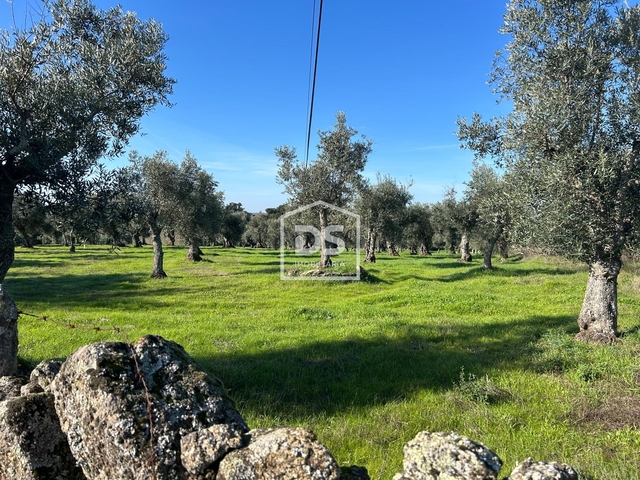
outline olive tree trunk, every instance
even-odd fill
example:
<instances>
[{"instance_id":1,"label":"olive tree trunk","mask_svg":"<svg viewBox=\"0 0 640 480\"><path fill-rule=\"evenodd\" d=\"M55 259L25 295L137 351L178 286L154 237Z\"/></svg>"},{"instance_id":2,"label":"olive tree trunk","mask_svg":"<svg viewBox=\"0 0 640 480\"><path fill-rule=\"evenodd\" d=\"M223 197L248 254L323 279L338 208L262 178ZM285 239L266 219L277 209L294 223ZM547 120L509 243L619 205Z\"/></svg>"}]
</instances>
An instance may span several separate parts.
<instances>
[{"instance_id":1,"label":"olive tree trunk","mask_svg":"<svg viewBox=\"0 0 640 480\"><path fill-rule=\"evenodd\" d=\"M399 253L396 247L392 242L388 241L386 242L387 246L387 250L389 255L392 256L399 256Z\"/></svg>"},{"instance_id":2,"label":"olive tree trunk","mask_svg":"<svg viewBox=\"0 0 640 480\"><path fill-rule=\"evenodd\" d=\"M487 270L493 269L492 262L492 256L496 245L503 236L504 227L501 225L497 225L492 231L489 236L483 253L483 268Z\"/></svg>"},{"instance_id":3,"label":"olive tree trunk","mask_svg":"<svg viewBox=\"0 0 640 480\"><path fill-rule=\"evenodd\" d=\"M162 229L156 222L152 221L150 223L150 229L152 233L152 241L154 253L154 262L153 269L151 274L151 278L156 278L160 279L168 277L167 276L163 269L163 250L161 236Z\"/></svg>"},{"instance_id":4,"label":"olive tree trunk","mask_svg":"<svg viewBox=\"0 0 640 480\"><path fill-rule=\"evenodd\" d=\"M507 240L504 235L501 235L497 243L498 247L498 251L500 255L500 261L503 262L507 260L509 255L509 245Z\"/></svg>"},{"instance_id":5,"label":"olive tree trunk","mask_svg":"<svg viewBox=\"0 0 640 480\"><path fill-rule=\"evenodd\" d=\"M367 239L365 246L365 256L364 263L375 263L376 261L375 249L376 243L377 234L374 228L370 226L368 230Z\"/></svg>"},{"instance_id":6,"label":"olive tree trunk","mask_svg":"<svg viewBox=\"0 0 640 480\"><path fill-rule=\"evenodd\" d=\"M17 371L18 333L17 323L18 313L14 302L1 285L14 259L14 250L13 207L14 185L0 182L0 376L8 376L15 375Z\"/></svg>"},{"instance_id":7,"label":"olive tree trunk","mask_svg":"<svg viewBox=\"0 0 640 480\"><path fill-rule=\"evenodd\" d=\"M593 343L612 343L616 340L617 328L617 280L622 264L620 259L592 262L589 266L589 275L584 299L578 322L581 331L576 335L576 339Z\"/></svg>"},{"instance_id":8,"label":"olive tree trunk","mask_svg":"<svg viewBox=\"0 0 640 480\"><path fill-rule=\"evenodd\" d=\"M493 270L492 261L492 256L497 240L496 236L488 239L483 254L483 268L487 270Z\"/></svg>"},{"instance_id":9,"label":"olive tree trunk","mask_svg":"<svg viewBox=\"0 0 640 480\"><path fill-rule=\"evenodd\" d=\"M196 240L191 240L189 248L187 252L186 259L190 261L197 262L202 261L201 253L202 253L199 247L199 242Z\"/></svg>"},{"instance_id":10,"label":"olive tree trunk","mask_svg":"<svg viewBox=\"0 0 640 480\"><path fill-rule=\"evenodd\" d=\"M172 246L175 246L176 238L174 229L172 229L168 231L167 236L169 240L169 244Z\"/></svg>"},{"instance_id":11,"label":"olive tree trunk","mask_svg":"<svg viewBox=\"0 0 640 480\"><path fill-rule=\"evenodd\" d=\"M321 251L321 258L319 263L318 261L318 268L328 268L332 266L331 256L328 253L328 246L326 238L326 228L328 225L328 210L325 208L321 208L319 213L320 217L320 221Z\"/></svg>"},{"instance_id":12,"label":"olive tree trunk","mask_svg":"<svg viewBox=\"0 0 640 480\"><path fill-rule=\"evenodd\" d=\"M460 261L465 262L470 262L472 261L472 257L469 250L469 240L468 235L467 233L463 233L460 245L460 255L461 253Z\"/></svg>"},{"instance_id":13,"label":"olive tree trunk","mask_svg":"<svg viewBox=\"0 0 640 480\"><path fill-rule=\"evenodd\" d=\"M31 240L31 235L28 234L25 229L21 228L20 228L16 226L15 228L18 232L22 238L22 246L25 248L34 248L32 243Z\"/></svg>"},{"instance_id":14,"label":"olive tree trunk","mask_svg":"<svg viewBox=\"0 0 640 480\"><path fill-rule=\"evenodd\" d=\"M140 248L142 247L142 242L140 238L140 235L136 233L133 233L131 234L133 247Z\"/></svg>"}]
</instances>

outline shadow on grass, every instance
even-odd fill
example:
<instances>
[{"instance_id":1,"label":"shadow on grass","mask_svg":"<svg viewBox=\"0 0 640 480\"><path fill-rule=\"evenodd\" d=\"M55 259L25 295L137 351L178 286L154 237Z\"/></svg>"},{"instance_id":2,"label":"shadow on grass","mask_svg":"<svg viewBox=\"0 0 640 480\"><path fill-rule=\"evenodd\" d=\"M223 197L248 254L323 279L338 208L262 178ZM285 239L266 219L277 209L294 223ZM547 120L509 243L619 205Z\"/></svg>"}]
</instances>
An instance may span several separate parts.
<instances>
[{"instance_id":1,"label":"shadow on grass","mask_svg":"<svg viewBox=\"0 0 640 480\"><path fill-rule=\"evenodd\" d=\"M425 281L433 281L446 283L463 281L484 276L509 278L516 277L525 277L533 275L547 275L551 276L558 275L572 275L582 271L577 268L574 269L561 267L545 268L531 268L507 269L496 266L491 270L486 270L477 264L459 263L454 268L465 267L465 270L456 272L446 276L431 276L416 274L403 274L399 272L395 273L394 281L401 281L411 279ZM443 266L441 268L453 268Z\"/></svg>"},{"instance_id":2,"label":"shadow on grass","mask_svg":"<svg viewBox=\"0 0 640 480\"><path fill-rule=\"evenodd\" d=\"M351 338L333 342L311 342L295 347L276 350L265 350L255 354L225 353L210 357L196 357L199 363L223 381L243 411L249 410L258 415L268 412L281 418L301 418L318 413L335 414L349 409L405 399L425 390L444 391L453 388L463 366L466 372L481 376L490 369L509 369L526 368L526 359L533 351L532 342L548 330L560 327L570 329L576 321L571 316L535 317L505 323L451 327L399 324L397 337Z\"/></svg>"},{"instance_id":3,"label":"shadow on grass","mask_svg":"<svg viewBox=\"0 0 640 480\"><path fill-rule=\"evenodd\" d=\"M6 289L18 304L22 301L45 301L52 304L65 305L90 305L102 297L111 298L115 297L126 298L127 294L136 297L143 295L162 295L157 289L142 292L138 284L148 281L149 277L147 274L109 274L105 273L78 275L58 275L54 277L28 276L12 277L10 272L4 283ZM174 290L167 290L168 293Z\"/></svg>"},{"instance_id":4,"label":"shadow on grass","mask_svg":"<svg viewBox=\"0 0 640 480\"><path fill-rule=\"evenodd\" d=\"M428 278L424 280L433 280L441 282L454 282L461 281L480 276L485 275L496 277L524 277L537 274L540 275L570 275L578 273L579 269L572 269L560 267L546 268L503 269L499 267L495 267L491 270L486 270L481 266L470 267L467 263L468 270L461 272L457 272L446 277Z\"/></svg>"}]
</instances>

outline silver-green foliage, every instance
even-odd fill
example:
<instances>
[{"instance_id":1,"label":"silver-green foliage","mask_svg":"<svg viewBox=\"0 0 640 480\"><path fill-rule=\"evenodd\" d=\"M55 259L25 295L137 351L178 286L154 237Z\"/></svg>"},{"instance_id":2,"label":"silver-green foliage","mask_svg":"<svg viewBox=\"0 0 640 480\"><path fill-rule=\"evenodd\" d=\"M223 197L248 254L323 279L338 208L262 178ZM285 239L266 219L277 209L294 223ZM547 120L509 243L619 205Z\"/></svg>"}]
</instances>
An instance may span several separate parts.
<instances>
[{"instance_id":1,"label":"silver-green foliage","mask_svg":"<svg viewBox=\"0 0 640 480\"><path fill-rule=\"evenodd\" d=\"M274 149L280 163L276 181L283 185L293 204L299 206L321 200L339 207L346 207L353 199L357 191L363 184L362 172L372 149L372 141L363 137L358 140L352 140L358 131L346 125L346 113L338 112L333 130L319 132L320 138L318 146L319 153L316 160L308 164L298 160L295 147L285 146Z\"/></svg>"},{"instance_id":2,"label":"silver-green foliage","mask_svg":"<svg viewBox=\"0 0 640 480\"><path fill-rule=\"evenodd\" d=\"M459 119L459 136L466 147L475 151L477 157L492 156L511 173L514 221L512 233L521 243L531 243L538 247L589 262L606 259L617 259L636 225L640 212L640 101L640 6L616 6L618 2L611 0L598 1L513 0L508 4L502 33L509 35L511 40L495 59L492 80L495 90L501 97L513 103L513 111L508 115L485 123L477 113L469 122Z\"/></svg>"}]
</instances>

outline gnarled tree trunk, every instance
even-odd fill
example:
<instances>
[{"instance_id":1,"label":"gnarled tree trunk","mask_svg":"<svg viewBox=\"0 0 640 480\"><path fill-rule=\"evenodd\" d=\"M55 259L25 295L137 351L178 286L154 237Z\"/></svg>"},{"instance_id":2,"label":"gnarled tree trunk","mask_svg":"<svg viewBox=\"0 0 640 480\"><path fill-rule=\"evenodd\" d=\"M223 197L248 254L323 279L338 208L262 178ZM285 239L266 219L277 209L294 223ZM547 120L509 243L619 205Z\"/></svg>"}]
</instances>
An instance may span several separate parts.
<instances>
[{"instance_id":1,"label":"gnarled tree trunk","mask_svg":"<svg viewBox=\"0 0 640 480\"><path fill-rule=\"evenodd\" d=\"M365 256L364 263L376 263L376 258L375 253L376 239L377 235L373 227L369 227L367 237L367 241L365 245Z\"/></svg>"},{"instance_id":2,"label":"gnarled tree trunk","mask_svg":"<svg viewBox=\"0 0 640 480\"><path fill-rule=\"evenodd\" d=\"M463 233L460 245L460 255L461 253L460 261L465 262L470 262L472 261L472 257L469 250L469 241L467 233Z\"/></svg>"},{"instance_id":3,"label":"gnarled tree trunk","mask_svg":"<svg viewBox=\"0 0 640 480\"><path fill-rule=\"evenodd\" d=\"M389 255L392 256L399 256L399 253L396 247L392 242L388 241L387 242L387 250Z\"/></svg>"},{"instance_id":4,"label":"gnarled tree trunk","mask_svg":"<svg viewBox=\"0 0 640 480\"><path fill-rule=\"evenodd\" d=\"M191 240L190 245L186 256L187 260L197 262L202 261L201 253L202 255L202 253L199 247L199 244L197 240Z\"/></svg>"},{"instance_id":5,"label":"gnarled tree trunk","mask_svg":"<svg viewBox=\"0 0 640 480\"><path fill-rule=\"evenodd\" d=\"M320 208L320 219L321 251L321 258L319 263L318 261L318 268L328 268L332 266L331 256L328 253L328 247L326 237L326 228L328 225L328 210L325 208Z\"/></svg>"},{"instance_id":6,"label":"gnarled tree trunk","mask_svg":"<svg viewBox=\"0 0 640 480\"><path fill-rule=\"evenodd\" d=\"M589 266L589 275L584 299L578 322L581 331L576 335L576 339L593 343L612 343L616 340L617 328L617 280L622 264L619 257L605 261L600 260L592 262Z\"/></svg>"},{"instance_id":7,"label":"gnarled tree trunk","mask_svg":"<svg viewBox=\"0 0 640 480\"><path fill-rule=\"evenodd\" d=\"M155 221L150 221L150 228L153 236L152 239L154 254L154 264L153 269L151 274L151 278L156 278L160 279L168 277L167 276L163 269L163 250L162 246L161 233L162 229Z\"/></svg>"},{"instance_id":8,"label":"gnarled tree trunk","mask_svg":"<svg viewBox=\"0 0 640 480\"><path fill-rule=\"evenodd\" d=\"M500 261L503 262L507 260L509 255L508 253L509 247L508 243L503 234L499 238L497 243L498 247L498 251L500 255Z\"/></svg>"},{"instance_id":9,"label":"gnarled tree trunk","mask_svg":"<svg viewBox=\"0 0 640 480\"><path fill-rule=\"evenodd\" d=\"M493 237L488 239L483 254L483 268L487 270L493 269L492 263L492 259L493 251L497 241L497 237Z\"/></svg>"},{"instance_id":10,"label":"gnarled tree trunk","mask_svg":"<svg viewBox=\"0 0 640 480\"><path fill-rule=\"evenodd\" d=\"M132 237L132 241L133 247L139 248L142 247L142 242L140 238L140 235L136 233L132 233L131 235Z\"/></svg>"},{"instance_id":11,"label":"gnarled tree trunk","mask_svg":"<svg viewBox=\"0 0 640 480\"><path fill-rule=\"evenodd\" d=\"M22 238L22 247L27 248L34 248L32 243L31 240L31 235L30 235L23 229L16 226L15 228L18 232Z\"/></svg>"}]
</instances>

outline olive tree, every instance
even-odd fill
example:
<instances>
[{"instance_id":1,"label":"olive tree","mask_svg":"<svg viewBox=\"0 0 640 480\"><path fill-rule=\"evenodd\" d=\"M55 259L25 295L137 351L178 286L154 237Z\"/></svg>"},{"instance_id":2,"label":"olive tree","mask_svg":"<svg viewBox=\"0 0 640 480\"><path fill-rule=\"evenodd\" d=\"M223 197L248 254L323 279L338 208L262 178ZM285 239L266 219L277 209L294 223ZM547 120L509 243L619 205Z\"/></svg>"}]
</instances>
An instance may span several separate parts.
<instances>
[{"instance_id":1,"label":"olive tree","mask_svg":"<svg viewBox=\"0 0 640 480\"><path fill-rule=\"evenodd\" d=\"M308 165L298 160L295 148L287 146L278 147L274 150L279 161L279 168L276 180L285 187L285 192L289 195L292 206L297 207L319 201L323 201L336 207L344 208L348 206L363 183L362 173L372 149L372 141L363 137L358 140L352 139L358 132L346 124L346 113L338 112L333 130L319 132L320 140L318 146L319 153L316 160ZM329 224L330 209L324 206L318 206L322 254L319 267L324 268L331 264L326 241L326 228Z\"/></svg>"},{"instance_id":2,"label":"olive tree","mask_svg":"<svg viewBox=\"0 0 640 480\"><path fill-rule=\"evenodd\" d=\"M250 216L244 209L241 203L231 202L224 206L221 225L221 233L223 240L223 246L226 248L233 248L241 241L249 220Z\"/></svg>"},{"instance_id":3,"label":"olive tree","mask_svg":"<svg viewBox=\"0 0 640 480\"><path fill-rule=\"evenodd\" d=\"M365 262L376 263L375 249L379 234L389 243L389 253L393 255L397 252L394 245L399 242L402 231L407 205L412 198L408 190L410 185L403 185L388 175L383 176L378 173L376 185L368 185L363 188L356 202L356 210L360 215L367 230L367 236L365 246Z\"/></svg>"},{"instance_id":4,"label":"olive tree","mask_svg":"<svg viewBox=\"0 0 640 480\"><path fill-rule=\"evenodd\" d=\"M138 172L137 178L141 181L138 189L144 217L151 233L154 256L151 277L161 279L167 276L164 270L164 253L162 241L162 231L169 225L175 224L178 216L178 200L179 196L178 188L179 166L170 160L165 151L157 151L153 155L145 157L141 156L134 150L128 156L133 168Z\"/></svg>"},{"instance_id":5,"label":"olive tree","mask_svg":"<svg viewBox=\"0 0 640 480\"><path fill-rule=\"evenodd\" d=\"M177 176L172 186L166 186L165 190L169 197L165 199L169 205L174 204L173 216L171 217L170 224L188 243L187 259L191 261L200 261L202 252L199 247L203 240L207 238L211 239L220 231L223 214L223 202L222 193L217 191L218 183L211 174L198 165L196 159L187 151L178 169Z\"/></svg>"},{"instance_id":6,"label":"olive tree","mask_svg":"<svg viewBox=\"0 0 640 480\"><path fill-rule=\"evenodd\" d=\"M419 248L421 255L431 255L432 241L434 234L434 230L431 222L432 214L430 205L419 203L412 203L407 207L406 218L404 225L404 243L408 246L411 255L417 254Z\"/></svg>"},{"instance_id":7,"label":"olive tree","mask_svg":"<svg viewBox=\"0 0 640 480\"><path fill-rule=\"evenodd\" d=\"M450 253L455 254L455 247L459 240L460 262L471 262L472 258L469 245L472 232L476 225L478 216L475 207L467 198L457 199L455 188L448 188L445 192L443 200L435 204L433 210L434 221L439 232L448 241Z\"/></svg>"},{"instance_id":8,"label":"olive tree","mask_svg":"<svg viewBox=\"0 0 640 480\"><path fill-rule=\"evenodd\" d=\"M492 81L495 91L513 104L513 111L506 116L486 122L476 113L470 121L459 119L459 139L479 157L492 156L510 171L518 184L513 234L532 241L546 250L586 262L589 267L589 276L583 304L578 320L580 331L577 338L597 342L613 342L617 333L617 281L626 242L637 228L640 208L640 5L630 7L613 0L590 1L512 0L508 5L502 32L511 39L495 59Z\"/></svg>"},{"instance_id":9,"label":"olive tree","mask_svg":"<svg viewBox=\"0 0 640 480\"><path fill-rule=\"evenodd\" d=\"M160 25L152 20L144 22L119 8L103 11L96 8L87 0L58 0L42 4L43 15L39 18L30 17L10 31L0 31L0 166L0 283L4 278L14 259L14 236L12 216L12 205L16 188L21 185L56 184L69 173L69 165L75 165L75 172L92 166L104 153L119 153L130 137L138 131L140 118L157 104L166 104L174 81L165 76L165 58L163 50L167 38ZM15 335L0 335L0 353L5 354L5 343L14 343ZM12 374L12 359L7 369L0 367L0 375ZM13 322L4 322L2 328L16 329ZM3 292L3 301L11 302Z\"/></svg>"},{"instance_id":10,"label":"olive tree","mask_svg":"<svg viewBox=\"0 0 640 480\"><path fill-rule=\"evenodd\" d=\"M506 186L505 178L489 166L485 164L476 164L470 174L471 179L466 183L465 196L468 202L477 211L477 220L475 230L475 236L480 238L485 244L483 255L483 268L489 270L493 268L492 261L492 254L499 239L505 235L510 221L510 214L509 195Z\"/></svg>"}]
</instances>

